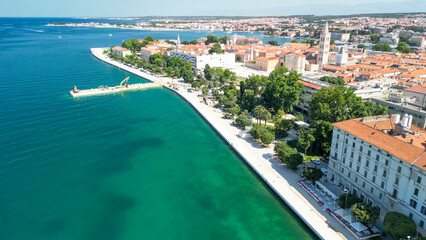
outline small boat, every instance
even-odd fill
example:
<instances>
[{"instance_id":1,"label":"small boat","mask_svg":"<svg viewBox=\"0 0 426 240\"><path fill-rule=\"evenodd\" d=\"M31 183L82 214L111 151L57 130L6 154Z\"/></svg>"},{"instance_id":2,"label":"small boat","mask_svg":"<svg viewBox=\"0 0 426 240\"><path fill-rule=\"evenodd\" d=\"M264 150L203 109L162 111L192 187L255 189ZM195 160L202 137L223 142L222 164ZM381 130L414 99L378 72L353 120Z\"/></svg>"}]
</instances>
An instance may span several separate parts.
<instances>
[{"instance_id":1,"label":"small boat","mask_svg":"<svg viewBox=\"0 0 426 240\"><path fill-rule=\"evenodd\" d=\"M112 35L113 34L109 34L110 38Z\"/></svg>"},{"instance_id":2,"label":"small boat","mask_svg":"<svg viewBox=\"0 0 426 240\"><path fill-rule=\"evenodd\" d=\"M58 34L58 38L61 39L63 37L59 35Z\"/></svg>"}]
</instances>

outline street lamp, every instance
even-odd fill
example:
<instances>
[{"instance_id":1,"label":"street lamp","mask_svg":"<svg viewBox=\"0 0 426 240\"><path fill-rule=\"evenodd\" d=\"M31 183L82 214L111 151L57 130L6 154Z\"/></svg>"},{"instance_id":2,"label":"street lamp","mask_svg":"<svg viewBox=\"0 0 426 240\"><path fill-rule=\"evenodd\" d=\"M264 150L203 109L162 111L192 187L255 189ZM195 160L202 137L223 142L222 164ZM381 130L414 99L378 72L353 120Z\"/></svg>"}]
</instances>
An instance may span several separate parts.
<instances>
[{"instance_id":1,"label":"street lamp","mask_svg":"<svg viewBox=\"0 0 426 240\"><path fill-rule=\"evenodd\" d=\"M345 187L344 191L346 194L345 205L345 209L347 206L347 202L348 194L349 190L346 188Z\"/></svg>"}]
</instances>

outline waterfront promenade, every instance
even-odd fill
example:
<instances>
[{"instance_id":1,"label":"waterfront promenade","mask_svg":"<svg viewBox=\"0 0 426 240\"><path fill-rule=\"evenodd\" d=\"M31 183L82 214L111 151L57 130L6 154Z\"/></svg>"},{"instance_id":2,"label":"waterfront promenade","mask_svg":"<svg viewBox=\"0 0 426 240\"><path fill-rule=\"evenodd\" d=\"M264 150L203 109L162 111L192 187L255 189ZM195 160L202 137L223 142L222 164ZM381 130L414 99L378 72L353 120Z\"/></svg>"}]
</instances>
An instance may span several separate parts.
<instances>
[{"instance_id":1,"label":"waterfront promenade","mask_svg":"<svg viewBox=\"0 0 426 240\"><path fill-rule=\"evenodd\" d=\"M297 174L286 167L282 166L273 155L273 143L270 147L265 148L255 141L251 139L243 139L238 137L239 129L232 125L232 120L227 120L222 118L223 114L215 109L202 103L197 93L190 93L182 87L175 89L168 87L178 94L190 104L222 137L252 168L301 219L322 239L355 239L349 232L310 197L298 184L300 178ZM90 50L94 56L105 62L153 82L161 82L165 85L170 85L183 86L183 84L170 78L160 77L151 74L125 65L109 58L104 53L102 48L95 48Z\"/></svg>"}]
</instances>

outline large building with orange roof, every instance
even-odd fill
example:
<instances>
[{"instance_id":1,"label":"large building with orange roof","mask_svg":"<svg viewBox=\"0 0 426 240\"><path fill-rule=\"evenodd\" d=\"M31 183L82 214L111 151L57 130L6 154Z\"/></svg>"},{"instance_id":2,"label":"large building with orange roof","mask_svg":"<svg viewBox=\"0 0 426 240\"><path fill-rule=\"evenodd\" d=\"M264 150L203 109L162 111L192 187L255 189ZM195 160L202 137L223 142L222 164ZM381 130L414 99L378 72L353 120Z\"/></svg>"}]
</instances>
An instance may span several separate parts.
<instances>
[{"instance_id":1,"label":"large building with orange roof","mask_svg":"<svg viewBox=\"0 0 426 240\"><path fill-rule=\"evenodd\" d=\"M418 234L425 236L426 206L425 200L426 196L426 131L411 124L412 117L395 115L393 116L380 116L359 118L333 123L333 132L327 178L332 183L347 191L356 195L363 201L370 205L379 207L380 211L379 224L381 224L387 212L392 211L400 212L412 218L416 224Z\"/></svg>"}]
</instances>

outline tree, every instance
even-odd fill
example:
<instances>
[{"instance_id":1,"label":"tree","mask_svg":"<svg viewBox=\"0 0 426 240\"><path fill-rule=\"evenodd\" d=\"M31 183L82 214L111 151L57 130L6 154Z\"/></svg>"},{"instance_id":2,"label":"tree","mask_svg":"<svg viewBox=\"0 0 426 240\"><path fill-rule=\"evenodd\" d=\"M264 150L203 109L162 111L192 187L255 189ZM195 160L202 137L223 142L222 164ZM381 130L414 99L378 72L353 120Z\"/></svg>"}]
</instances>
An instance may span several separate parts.
<instances>
[{"instance_id":1,"label":"tree","mask_svg":"<svg viewBox=\"0 0 426 240\"><path fill-rule=\"evenodd\" d=\"M186 61L185 61L182 67L182 78L183 78L185 82L192 83L193 79L194 79L192 70L192 66L190 62Z\"/></svg>"},{"instance_id":2,"label":"tree","mask_svg":"<svg viewBox=\"0 0 426 240\"><path fill-rule=\"evenodd\" d=\"M288 135L287 131L291 129L292 124L290 120L284 119L279 119L274 122L275 127L275 133L278 139L279 138L283 138L288 136Z\"/></svg>"},{"instance_id":3,"label":"tree","mask_svg":"<svg viewBox=\"0 0 426 240\"><path fill-rule=\"evenodd\" d=\"M296 154L297 152L296 150L292 148L287 144L283 142L279 142L275 145L274 150L274 151L279 160L284 163L288 163L290 159L291 155Z\"/></svg>"},{"instance_id":4,"label":"tree","mask_svg":"<svg viewBox=\"0 0 426 240\"><path fill-rule=\"evenodd\" d=\"M192 45L197 45L198 43L198 41L196 40L192 40L188 43Z\"/></svg>"},{"instance_id":5,"label":"tree","mask_svg":"<svg viewBox=\"0 0 426 240\"><path fill-rule=\"evenodd\" d=\"M287 161L287 166L292 169L297 169L298 166L302 163L304 158L303 157L300 153L292 153Z\"/></svg>"},{"instance_id":6,"label":"tree","mask_svg":"<svg viewBox=\"0 0 426 240\"><path fill-rule=\"evenodd\" d=\"M398 42L397 49L398 51L402 53L411 53L411 50L408 46L407 48L407 44L404 42L400 42L399 44Z\"/></svg>"},{"instance_id":7,"label":"tree","mask_svg":"<svg viewBox=\"0 0 426 240\"><path fill-rule=\"evenodd\" d=\"M208 81L212 80L212 74L213 76L212 68L208 65L210 64L206 64L205 68L204 69L204 75L205 79L210 80Z\"/></svg>"},{"instance_id":8,"label":"tree","mask_svg":"<svg viewBox=\"0 0 426 240\"><path fill-rule=\"evenodd\" d=\"M251 128L249 132L254 139L260 139L261 136L265 129L264 130L263 126L257 125L252 128Z\"/></svg>"},{"instance_id":9,"label":"tree","mask_svg":"<svg viewBox=\"0 0 426 240\"><path fill-rule=\"evenodd\" d=\"M290 42L293 43L299 43L298 39L294 39Z\"/></svg>"},{"instance_id":10,"label":"tree","mask_svg":"<svg viewBox=\"0 0 426 240\"><path fill-rule=\"evenodd\" d=\"M219 43L226 44L227 40L229 40L229 37L225 36L223 37L222 37L218 39L219 41Z\"/></svg>"},{"instance_id":11,"label":"tree","mask_svg":"<svg viewBox=\"0 0 426 240\"><path fill-rule=\"evenodd\" d=\"M202 90L202 94L205 95L207 95L209 91L209 89L207 88L203 88Z\"/></svg>"},{"instance_id":12,"label":"tree","mask_svg":"<svg viewBox=\"0 0 426 240\"><path fill-rule=\"evenodd\" d=\"M190 44L189 41L185 40L180 43L184 45L189 45Z\"/></svg>"},{"instance_id":13,"label":"tree","mask_svg":"<svg viewBox=\"0 0 426 240\"><path fill-rule=\"evenodd\" d=\"M331 123L327 121L319 120L318 120L311 123L310 128L313 129L313 135L315 139L313 146L315 150L314 151L318 153L321 153L326 154L330 152L331 147L332 133L333 127Z\"/></svg>"},{"instance_id":14,"label":"tree","mask_svg":"<svg viewBox=\"0 0 426 240\"><path fill-rule=\"evenodd\" d=\"M246 109L245 111L244 111L240 113L235 121L237 125L241 128L245 128L247 126L252 126L253 124L251 120L251 118L250 120L247 116L248 113Z\"/></svg>"},{"instance_id":15,"label":"tree","mask_svg":"<svg viewBox=\"0 0 426 240\"><path fill-rule=\"evenodd\" d=\"M334 77L324 76L319 79L321 81L322 81L333 84L338 85L344 85L345 83L343 79L339 77Z\"/></svg>"},{"instance_id":16,"label":"tree","mask_svg":"<svg viewBox=\"0 0 426 240\"><path fill-rule=\"evenodd\" d=\"M259 105L255 107L252 112L253 117L257 120L257 124L259 124L259 121L262 120L263 120L264 112L267 112L267 110L264 106L260 105Z\"/></svg>"},{"instance_id":17,"label":"tree","mask_svg":"<svg viewBox=\"0 0 426 240\"><path fill-rule=\"evenodd\" d=\"M366 45L362 44L358 44L357 47L358 48L362 49L360 48L365 49L366 49Z\"/></svg>"},{"instance_id":18,"label":"tree","mask_svg":"<svg viewBox=\"0 0 426 240\"><path fill-rule=\"evenodd\" d=\"M221 53L223 52L220 45L218 44L213 44L215 45L211 48L210 48L209 52L210 54L213 53Z\"/></svg>"},{"instance_id":19,"label":"tree","mask_svg":"<svg viewBox=\"0 0 426 240\"><path fill-rule=\"evenodd\" d=\"M241 109L240 108L237 104L236 105L228 109L229 113L233 115L234 116L238 115Z\"/></svg>"},{"instance_id":20,"label":"tree","mask_svg":"<svg viewBox=\"0 0 426 240\"><path fill-rule=\"evenodd\" d=\"M274 40L271 40L266 43L273 46L279 46L278 42Z\"/></svg>"},{"instance_id":21,"label":"tree","mask_svg":"<svg viewBox=\"0 0 426 240\"><path fill-rule=\"evenodd\" d=\"M262 143L267 146L271 143L273 142L274 138L273 134L269 131L265 131L265 133L264 131L260 138Z\"/></svg>"},{"instance_id":22,"label":"tree","mask_svg":"<svg viewBox=\"0 0 426 240\"><path fill-rule=\"evenodd\" d=\"M415 236L416 232L416 225L414 221L412 219L405 215L401 213L397 212L388 212L385 217L383 223L383 228L386 233L390 236L395 239L406 239L408 235L409 236Z\"/></svg>"},{"instance_id":23,"label":"tree","mask_svg":"<svg viewBox=\"0 0 426 240\"><path fill-rule=\"evenodd\" d=\"M330 45L335 45L336 44L334 39L331 39L330 41Z\"/></svg>"},{"instance_id":24,"label":"tree","mask_svg":"<svg viewBox=\"0 0 426 240\"><path fill-rule=\"evenodd\" d=\"M238 101L240 106L244 109L249 110L247 111L252 111L255 106L261 104L261 100L260 95L264 92L265 84L266 86L267 77L264 76L252 75L244 81L240 81L240 93L238 97Z\"/></svg>"},{"instance_id":25,"label":"tree","mask_svg":"<svg viewBox=\"0 0 426 240\"><path fill-rule=\"evenodd\" d=\"M400 36L399 41L399 43L405 42L403 43L409 44L410 42L410 37L408 36Z\"/></svg>"},{"instance_id":26,"label":"tree","mask_svg":"<svg viewBox=\"0 0 426 240\"><path fill-rule=\"evenodd\" d=\"M363 202L354 194L350 193L344 193L339 196L338 203L339 207L344 208L342 209L347 209L351 207L355 204Z\"/></svg>"},{"instance_id":27,"label":"tree","mask_svg":"<svg viewBox=\"0 0 426 240\"><path fill-rule=\"evenodd\" d=\"M309 102L309 115L313 121L320 120L328 121L332 123L355 118L376 115L377 113L386 114L386 109L371 102L363 102L361 98L356 96L352 89L341 86L328 86L330 87L323 88L319 91L314 93Z\"/></svg>"},{"instance_id":28,"label":"tree","mask_svg":"<svg viewBox=\"0 0 426 240\"><path fill-rule=\"evenodd\" d=\"M307 150L315 140L315 139L312 133L313 132L311 128L300 128L297 132L299 137L298 140L298 147L301 147L299 148L304 149L304 154L306 155Z\"/></svg>"},{"instance_id":29,"label":"tree","mask_svg":"<svg viewBox=\"0 0 426 240\"><path fill-rule=\"evenodd\" d=\"M320 169L306 167L303 172L303 176L308 180L313 182L314 183L322 178L324 174L322 172Z\"/></svg>"},{"instance_id":30,"label":"tree","mask_svg":"<svg viewBox=\"0 0 426 240\"><path fill-rule=\"evenodd\" d=\"M378 43L380 39L380 35L376 34L374 34L370 36L371 42L374 43Z\"/></svg>"},{"instance_id":31,"label":"tree","mask_svg":"<svg viewBox=\"0 0 426 240\"><path fill-rule=\"evenodd\" d=\"M358 203L353 205L351 211L353 216L361 223L370 227L376 222L379 216L380 211L379 208L375 207L376 206L371 206L365 203Z\"/></svg>"},{"instance_id":32,"label":"tree","mask_svg":"<svg viewBox=\"0 0 426 240\"><path fill-rule=\"evenodd\" d=\"M298 82L301 75L295 71L289 72L287 68L283 67L279 67L270 74L267 81L265 89L262 95L264 99L266 107L273 108L276 113L281 107L284 111L289 112L293 110L293 105L298 104L300 94L304 86L304 85Z\"/></svg>"},{"instance_id":33,"label":"tree","mask_svg":"<svg viewBox=\"0 0 426 240\"><path fill-rule=\"evenodd\" d=\"M209 45L211 43L218 43L219 41L219 40L216 36L210 35L208 35L207 38L206 42L205 40L205 45Z\"/></svg>"},{"instance_id":34,"label":"tree","mask_svg":"<svg viewBox=\"0 0 426 240\"><path fill-rule=\"evenodd\" d=\"M373 50L377 51L390 52L392 49L387 42L383 43L378 43L374 45L373 46Z\"/></svg>"}]
</instances>

